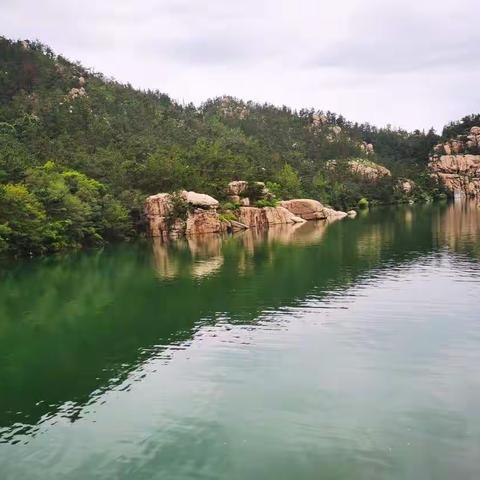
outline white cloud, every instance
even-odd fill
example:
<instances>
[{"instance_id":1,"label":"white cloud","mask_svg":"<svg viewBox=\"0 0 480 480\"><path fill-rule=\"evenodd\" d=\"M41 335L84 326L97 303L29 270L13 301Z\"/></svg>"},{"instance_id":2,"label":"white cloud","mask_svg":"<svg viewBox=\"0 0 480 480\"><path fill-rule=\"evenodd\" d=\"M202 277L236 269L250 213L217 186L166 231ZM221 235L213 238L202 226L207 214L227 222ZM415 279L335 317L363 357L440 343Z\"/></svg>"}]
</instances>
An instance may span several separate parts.
<instances>
[{"instance_id":1,"label":"white cloud","mask_svg":"<svg viewBox=\"0 0 480 480\"><path fill-rule=\"evenodd\" d=\"M170 94L176 99L200 103L210 97L225 94L299 108L308 107L333 110L353 120L383 125L388 123L409 128L427 128L433 125L438 129L445 123L466 114L480 111L480 97L477 86L480 80L479 31L477 27L476 0L458 0L454 3L435 0L339 0L335 2L314 0L162 0L127 1L123 0L85 0L80 3L51 0L36 2L25 0L3 0L0 10L1 33L7 37L38 39L52 47L55 51L115 78L142 88L155 88Z\"/></svg>"}]
</instances>

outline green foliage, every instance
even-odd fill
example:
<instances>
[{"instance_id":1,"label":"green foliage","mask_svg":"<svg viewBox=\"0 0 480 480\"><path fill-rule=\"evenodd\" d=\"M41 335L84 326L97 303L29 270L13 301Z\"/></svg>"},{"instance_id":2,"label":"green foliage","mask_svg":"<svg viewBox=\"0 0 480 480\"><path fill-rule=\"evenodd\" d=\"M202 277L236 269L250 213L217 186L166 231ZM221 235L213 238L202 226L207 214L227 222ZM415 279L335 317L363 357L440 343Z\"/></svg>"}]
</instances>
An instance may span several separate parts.
<instances>
[{"instance_id":1,"label":"green foliage","mask_svg":"<svg viewBox=\"0 0 480 480\"><path fill-rule=\"evenodd\" d=\"M231 202L225 202L221 205L221 209L222 211L237 210L240 208L240 204Z\"/></svg>"},{"instance_id":2,"label":"green foliage","mask_svg":"<svg viewBox=\"0 0 480 480\"><path fill-rule=\"evenodd\" d=\"M281 187L277 182L267 181L266 183L266 187L269 192L275 197L280 198L281 191Z\"/></svg>"},{"instance_id":3,"label":"green foliage","mask_svg":"<svg viewBox=\"0 0 480 480\"><path fill-rule=\"evenodd\" d=\"M3 225L0 231L2 250L12 250L17 253L24 254L42 253L45 249L45 244L48 242L49 232L46 225L46 213L40 201L24 185L12 184L0 185L0 225Z\"/></svg>"},{"instance_id":4,"label":"green foliage","mask_svg":"<svg viewBox=\"0 0 480 480\"><path fill-rule=\"evenodd\" d=\"M221 222L227 223L231 221L236 221L237 219L236 215L231 211L227 211L219 214L219 218Z\"/></svg>"},{"instance_id":5,"label":"green foliage","mask_svg":"<svg viewBox=\"0 0 480 480\"><path fill-rule=\"evenodd\" d=\"M245 190L239 194L241 195L239 196L248 198L253 202L255 202L259 200L263 197L264 193L264 187L261 183L255 182L248 182L248 183Z\"/></svg>"},{"instance_id":6,"label":"green foliage","mask_svg":"<svg viewBox=\"0 0 480 480\"><path fill-rule=\"evenodd\" d=\"M299 176L296 170L289 164L285 163L283 167L279 172L276 177L276 182L279 186L278 193L280 198L287 199L291 199L300 196L302 192L301 183Z\"/></svg>"},{"instance_id":7,"label":"green foliage","mask_svg":"<svg viewBox=\"0 0 480 480\"><path fill-rule=\"evenodd\" d=\"M454 138L458 135L463 135L468 133L471 127L480 125L480 114L472 114L462 118L460 121L452 122L445 126L442 133L442 140L448 140Z\"/></svg>"},{"instance_id":8,"label":"green foliage","mask_svg":"<svg viewBox=\"0 0 480 480\"><path fill-rule=\"evenodd\" d=\"M254 204L255 207L263 208L264 207L276 207L278 204L278 200L272 199L273 200L265 199L259 199L261 200L257 200Z\"/></svg>"},{"instance_id":9,"label":"green foliage","mask_svg":"<svg viewBox=\"0 0 480 480\"><path fill-rule=\"evenodd\" d=\"M180 192L175 192L171 194L170 203L170 208L165 218L165 221L168 227L171 228L176 220L179 219L185 221L187 220L188 214L190 208L188 204L183 197Z\"/></svg>"},{"instance_id":10,"label":"green foliage","mask_svg":"<svg viewBox=\"0 0 480 480\"><path fill-rule=\"evenodd\" d=\"M367 198L363 197L358 201L358 207L361 209L365 209L369 207L369 202Z\"/></svg>"}]
</instances>

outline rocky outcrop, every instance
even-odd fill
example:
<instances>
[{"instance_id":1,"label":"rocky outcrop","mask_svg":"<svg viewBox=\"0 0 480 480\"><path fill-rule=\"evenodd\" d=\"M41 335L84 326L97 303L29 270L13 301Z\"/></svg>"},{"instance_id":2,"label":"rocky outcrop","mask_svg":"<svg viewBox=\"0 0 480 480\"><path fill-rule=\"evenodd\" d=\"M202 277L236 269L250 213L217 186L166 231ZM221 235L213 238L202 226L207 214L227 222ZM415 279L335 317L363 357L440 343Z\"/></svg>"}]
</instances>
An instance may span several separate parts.
<instances>
[{"instance_id":1,"label":"rocky outcrop","mask_svg":"<svg viewBox=\"0 0 480 480\"><path fill-rule=\"evenodd\" d=\"M398 189L402 192L408 195L414 190L415 186L415 182L409 179L400 179L398 182Z\"/></svg>"},{"instance_id":2,"label":"rocky outcrop","mask_svg":"<svg viewBox=\"0 0 480 480\"><path fill-rule=\"evenodd\" d=\"M199 208L187 214L185 233L188 236L216 233L221 233L226 231L226 225L222 223L218 214L215 210L206 210Z\"/></svg>"},{"instance_id":3,"label":"rocky outcrop","mask_svg":"<svg viewBox=\"0 0 480 480\"><path fill-rule=\"evenodd\" d=\"M480 127L472 127L468 135L460 135L456 138L435 146L434 151L430 158L429 167L434 177L452 194L458 194L470 196L480 196Z\"/></svg>"},{"instance_id":4,"label":"rocky outcrop","mask_svg":"<svg viewBox=\"0 0 480 480\"><path fill-rule=\"evenodd\" d=\"M303 223L305 220L295 215L285 208L281 206L279 207L265 207L261 208L253 207L239 207L238 221L250 228L254 227L259 228L267 227L273 225Z\"/></svg>"},{"instance_id":5,"label":"rocky outcrop","mask_svg":"<svg viewBox=\"0 0 480 480\"><path fill-rule=\"evenodd\" d=\"M226 191L228 198L231 202L245 206L250 206L254 200L263 199L271 200L274 196L270 192L263 182L254 182L250 183L242 180L236 180L238 181L233 181L228 184ZM249 198L248 194L255 193L256 198Z\"/></svg>"},{"instance_id":6,"label":"rocky outcrop","mask_svg":"<svg viewBox=\"0 0 480 480\"><path fill-rule=\"evenodd\" d=\"M304 223L308 220L334 220L348 216L343 212L339 212L324 206L320 202L309 199L301 199L285 201L278 206L255 207L243 206L222 213L222 217L218 212L219 202L211 196L194 192L182 191L176 194L161 193L147 198L145 206L145 213L151 236L164 238L185 236L189 237L206 234L219 234L227 231L234 232L245 229L256 228L268 228L275 225L290 225ZM242 193L247 188L243 182L238 181L230 183L228 192Z\"/></svg>"},{"instance_id":7,"label":"rocky outcrop","mask_svg":"<svg viewBox=\"0 0 480 480\"><path fill-rule=\"evenodd\" d=\"M240 207L238 214L238 220L243 224L248 226L248 228L266 226L266 221L263 214L263 209L254 207Z\"/></svg>"},{"instance_id":8,"label":"rocky outcrop","mask_svg":"<svg viewBox=\"0 0 480 480\"><path fill-rule=\"evenodd\" d=\"M341 161L331 160L326 163L326 167L331 170L340 169L347 169L356 176L360 176L372 182L375 182L384 177L391 177L391 173L390 170L383 166L365 158L359 158L346 161Z\"/></svg>"},{"instance_id":9,"label":"rocky outcrop","mask_svg":"<svg viewBox=\"0 0 480 480\"><path fill-rule=\"evenodd\" d=\"M341 211L337 211L333 209L328 207L324 207L324 213L326 216L326 220L329 221L333 221L338 220L344 218L348 215L346 212Z\"/></svg>"},{"instance_id":10,"label":"rocky outcrop","mask_svg":"<svg viewBox=\"0 0 480 480\"><path fill-rule=\"evenodd\" d=\"M372 181L376 181L381 178L391 176L390 170L383 166L378 164L371 161L366 161L361 159L348 161L348 164L352 172L367 179Z\"/></svg>"},{"instance_id":11,"label":"rocky outcrop","mask_svg":"<svg viewBox=\"0 0 480 480\"><path fill-rule=\"evenodd\" d=\"M373 144L369 143L368 143L364 141L360 145L360 149L365 153L368 155L372 155L375 153Z\"/></svg>"},{"instance_id":12,"label":"rocky outcrop","mask_svg":"<svg viewBox=\"0 0 480 480\"><path fill-rule=\"evenodd\" d=\"M73 100L79 97L83 97L87 95L86 91L84 87L79 87L81 88L73 88L69 91L68 95L68 99L71 100Z\"/></svg>"},{"instance_id":13,"label":"rocky outcrop","mask_svg":"<svg viewBox=\"0 0 480 480\"><path fill-rule=\"evenodd\" d=\"M233 181L228 184L227 190L227 194L231 196L239 196L246 191L249 182L240 180L238 181Z\"/></svg>"},{"instance_id":14,"label":"rocky outcrop","mask_svg":"<svg viewBox=\"0 0 480 480\"><path fill-rule=\"evenodd\" d=\"M457 137L435 145L433 152L434 156L465 154L480 154L480 127L476 126L472 126L467 134L461 135L457 135Z\"/></svg>"},{"instance_id":15,"label":"rocky outcrop","mask_svg":"<svg viewBox=\"0 0 480 480\"><path fill-rule=\"evenodd\" d=\"M281 206L285 208L295 215L305 220L319 220L327 218L323 205L319 202L315 200L309 199L293 199L295 200L282 201Z\"/></svg>"},{"instance_id":16,"label":"rocky outcrop","mask_svg":"<svg viewBox=\"0 0 480 480\"><path fill-rule=\"evenodd\" d=\"M342 218L348 215L344 212L340 212L324 206L318 201L310 199L292 199L294 200L282 201L281 206L285 208L295 215L305 220L327 220L337 218Z\"/></svg>"},{"instance_id":17,"label":"rocky outcrop","mask_svg":"<svg viewBox=\"0 0 480 480\"><path fill-rule=\"evenodd\" d=\"M154 237L177 237L185 235L198 235L210 233L220 233L226 230L226 226L220 219L217 210L219 204L217 200L210 196L193 192L182 191L177 197L185 202L185 213L175 218L171 218L171 214L175 214L174 209L174 199L173 195L166 193L162 193L148 197L145 206L145 213L149 228L150 235Z\"/></svg>"},{"instance_id":18,"label":"rocky outcrop","mask_svg":"<svg viewBox=\"0 0 480 480\"><path fill-rule=\"evenodd\" d=\"M198 207L206 209L215 209L219 207L219 202L214 198L208 195L194 192L192 191L184 191L180 193L182 197L186 203L195 207Z\"/></svg>"},{"instance_id":19,"label":"rocky outcrop","mask_svg":"<svg viewBox=\"0 0 480 480\"><path fill-rule=\"evenodd\" d=\"M432 173L445 187L451 194L462 194L470 196L476 196L480 195L480 155L464 154L459 155L444 155L433 157L428 165Z\"/></svg>"}]
</instances>

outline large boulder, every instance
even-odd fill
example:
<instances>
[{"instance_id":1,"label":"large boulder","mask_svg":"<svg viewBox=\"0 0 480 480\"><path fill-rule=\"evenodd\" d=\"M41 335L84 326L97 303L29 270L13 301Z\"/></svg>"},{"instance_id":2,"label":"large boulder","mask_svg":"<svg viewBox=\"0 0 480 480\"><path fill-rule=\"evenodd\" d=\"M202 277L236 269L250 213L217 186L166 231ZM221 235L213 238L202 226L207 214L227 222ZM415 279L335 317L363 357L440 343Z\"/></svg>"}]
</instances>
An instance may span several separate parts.
<instances>
[{"instance_id":1,"label":"large boulder","mask_svg":"<svg viewBox=\"0 0 480 480\"><path fill-rule=\"evenodd\" d=\"M227 190L227 194L231 196L238 196L247 190L248 182L246 181L238 180L240 181L233 181L228 184Z\"/></svg>"},{"instance_id":2,"label":"large boulder","mask_svg":"<svg viewBox=\"0 0 480 480\"><path fill-rule=\"evenodd\" d=\"M266 221L268 225L288 224L299 223L303 223L306 221L298 216L297 216L292 213L287 209L281 206L277 207L264 207L263 209Z\"/></svg>"},{"instance_id":3,"label":"large boulder","mask_svg":"<svg viewBox=\"0 0 480 480\"><path fill-rule=\"evenodd\" d=\"M305 220L318 220L327 218L325 211L325 207L319 202L315 200L311 199L294 199L280 202L281 206L285 208L293 214Z\"/></svg>"},{"instance_id":4,"label":"large boulder","mask_svg":"<svg viewBox=\"0 0 480 480\"><path fill-rule=\"evenodd\" d=\"M332 221L341 219L347 217L347 213L342 211L338 211L328 207L324 207L324 213L327 221Z\"/></svg>"},{"instance_id":5,"label":"large boulder","mask_svg":"<svg viewBox=\"0 0 480 480\"><path fill-rule=\"evenodd\" d=\"M282 201L280 205L288 210L296 216L306 220L330 220L343 218L348 215L344 212L335 210L324 206L318 201L311 199L294 199L292 200Z\"/></svg>"},{"instance_id":6,"label":"large boulder","mask_svg":"<svg viewBox=\"0 0 480 480\"><path fill-rule=\"evenodd\" d=\"M191 191L183 191L181 194L182 197L186 202L194 207L198 207L206 209L215 209L219 207L219 202L214 198L206 194L199 193Z\"/></svg>"},{"instance_id":7,"label":"large boulder","mask_svg":"<svg viewBox=\"0 0 480 480\"><path fill-rule=\"evenodd\" d=\"M238 213L238 221L250 228L252 227L261 228L273 225L291 224L298 223L303 223L305 220L295 215L287 209L281 206L279 207L265 207L261 208L255 207L240 207Z\"/></svg>"}]
</instances>

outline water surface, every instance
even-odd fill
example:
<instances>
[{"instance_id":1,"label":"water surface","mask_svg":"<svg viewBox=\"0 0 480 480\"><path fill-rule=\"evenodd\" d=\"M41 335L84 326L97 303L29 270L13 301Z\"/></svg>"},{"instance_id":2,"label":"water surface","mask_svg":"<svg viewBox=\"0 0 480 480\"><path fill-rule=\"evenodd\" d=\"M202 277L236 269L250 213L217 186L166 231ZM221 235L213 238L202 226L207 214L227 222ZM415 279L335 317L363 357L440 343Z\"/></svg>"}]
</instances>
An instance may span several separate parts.
<instances>
[{"instance_id":1,"label":"water surface","mask_svg":"<svg viewBox=\"0 0 480 480\"><path fill-rule=\"evenodd\" d=\"M4 265L0 272L0 476L1 480L136 479L475 479L480 478L480 320L480 208L470 203L379 209L332 225L313 224L246 233L227 238L205 237L167 244L143 242L94 251Z\"/></svg>"}]
</instances>

